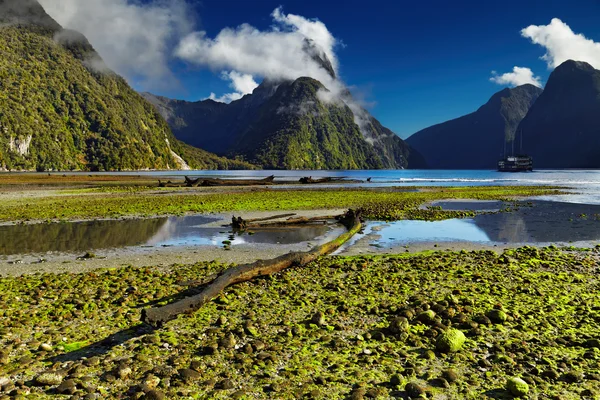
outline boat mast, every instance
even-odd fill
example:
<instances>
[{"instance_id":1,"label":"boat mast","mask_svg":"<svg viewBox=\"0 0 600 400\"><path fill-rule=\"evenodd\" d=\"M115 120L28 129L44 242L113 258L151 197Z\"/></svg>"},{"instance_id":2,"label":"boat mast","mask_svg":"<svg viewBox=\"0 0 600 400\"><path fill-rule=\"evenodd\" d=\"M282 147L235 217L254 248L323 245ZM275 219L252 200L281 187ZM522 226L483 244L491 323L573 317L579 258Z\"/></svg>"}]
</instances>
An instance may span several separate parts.
<instances>
[{"instance_id":1,"label":"boat mast","mask_svg":"<svg viewBox=\"0 0 600 400\"><path fill-rule=\"evenodd\" d=\"M520 140L520 154L523 154L522 146L523 142L523 134L521 129Z\"/></svg>"},{"instance_id":2,"label":"boat mast","mask_svg":"<svg viewBox=\"0 0 600 400\"><path fill-rule=\"evenodd\" d=\"M516 137L513 137L512 144L512 156L516 155L514 153L514 142ZM516 136L516 133L515 134Z\"/></svg>"}]
</instances>

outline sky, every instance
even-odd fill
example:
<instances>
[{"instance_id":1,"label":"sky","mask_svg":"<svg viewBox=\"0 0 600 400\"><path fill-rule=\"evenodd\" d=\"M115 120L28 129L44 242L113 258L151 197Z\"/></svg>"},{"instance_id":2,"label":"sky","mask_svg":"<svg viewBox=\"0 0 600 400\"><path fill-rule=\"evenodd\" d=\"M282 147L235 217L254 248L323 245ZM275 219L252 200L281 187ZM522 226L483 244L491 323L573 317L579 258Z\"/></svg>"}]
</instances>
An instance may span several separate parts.
<instances>
[{"instance_id":1,"label":"sky","mask_svg":"<svg viewBox=\"0 0 600 400\"><path fill-rule=\"evenodd\" d=\"M334 97L349 87L357 100L351 107L365 107L383 124L404 138L424 128L474 111L504 87L530 83L543 87L554 67L569 58L587 61L600 70L600 0L489 1L398 1L242 0L39 0L49 14L65 27L84 32L109 67L125 77L135 89L173 98L195 101L209 98L226 102L234 101L255 88L265 77L291 79L307 75L322 81ZM325 56L331 61L339 79L332 79L307 53ZM307 51L306 38L313 43Z\"/></svg>"}]
</instances>

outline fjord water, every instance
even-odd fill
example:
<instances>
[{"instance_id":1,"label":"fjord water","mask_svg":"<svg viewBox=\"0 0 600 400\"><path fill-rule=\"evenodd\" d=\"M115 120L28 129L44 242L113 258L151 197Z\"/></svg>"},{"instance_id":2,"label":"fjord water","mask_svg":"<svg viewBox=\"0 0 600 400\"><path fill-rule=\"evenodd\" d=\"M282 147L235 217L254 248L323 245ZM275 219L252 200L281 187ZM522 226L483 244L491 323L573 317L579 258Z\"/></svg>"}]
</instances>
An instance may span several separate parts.
<instances>
[{"instance_id":1,"label":"fjord water","mask_svg":"<svg viewBox=\"0 0 600 400\"><path fill-rule=\"evenodd\" d=\"M545 197L544 200L591 204L600 204L600 170L574 170L536 170L532 172L514 173L504 173L493 170L307 170L281 170L233 171L165 171L121 172L125 175L159 176L172 179L181 179L185 176L196 176L244 179L261 178L274 175L276 180L283 181L298 181L301 177L310 176L314 178L325 177L343 178L351 180L359 180L364 182L357 185L370 187L393 186L484 186L549 185L565 187L571 193L566 195ZM329 185L319 185L319 187L335 187L346 186L346 184L333 184ZM372 178L370 183L365 182L368 178ZM349 184L351 188L358 184Z\"/></svg>"}]
</instances>

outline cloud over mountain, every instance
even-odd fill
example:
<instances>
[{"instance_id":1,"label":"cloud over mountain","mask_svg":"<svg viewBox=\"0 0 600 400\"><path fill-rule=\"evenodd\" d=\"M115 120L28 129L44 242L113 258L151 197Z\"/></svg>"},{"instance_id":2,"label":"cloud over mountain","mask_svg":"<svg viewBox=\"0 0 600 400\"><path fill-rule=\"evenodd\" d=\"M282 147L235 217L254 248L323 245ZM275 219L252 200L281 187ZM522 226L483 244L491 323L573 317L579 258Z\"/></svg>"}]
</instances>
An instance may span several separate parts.
<instances>
[{"instance_id":1,"label":"cloud over mountain","mask_svg":"<svg viewBox=\"0 0 600 400\"><path fill-rule=\"evenodd\" d=\"M262 31L248 24L243 24L236 28L224 28L214 38L210 38L205 31L194 32L183 39L176 50L176 55L182 59L196 65L219 71L232 71L239 74L278 80L294 80L305 75L321 81L330 91L335 89L335 79L327 67L328 60L335 76L339 63L335 52L338 41L321 21L291 14L284 14L280 7L272 12L273 25L270 29Z\"/></svg>"},{"instance_id":2,"label":"cloud over mountain","mask_svg":"<svg viewBox=\"0 0 600 400\"><path fill-rule=\"evenodd\" d=\"M193 30L194 22L185 0L152 0L146 3L117 0L39 0L46 12L64 27L78 31L84 34L99 52L109 67L144 89L158 89L175 85L177 81L169 66L169 61L172 57L172 47Z\"/></svg>"},{"instance_id":3,"label":"cloud over mountain","mask_svg":"<svg viewBox=\"0 0 600 400\"><path fill-rule=\"evenodd\" d=\"M507 85L511 87L520 86L526 84L531 84L537 87L542 87L541 81L540 77L534 75L533 71L529 68L515 66L512 72L505 73L499 76L494 70L492 73L493 76L489 80L493 82L502 85Z\"/></svg>"},{"instance_id":4,"label":"cloud over mountain","mask_svg":"<svg viewBox=\"0 0 600 400\"><path fill-rule=\"evenodd\" d=\"M600 43L587 38L582 34L576 34L566 23L555 17L548 25L531 25L521 31L522 36L529 39L535 44L541 45L545 48L546 52L542 58L547 62L549 68L553 69L564 62L570 59L589 63L596 69L600 69Z\"/></svg>"}]
</instances>

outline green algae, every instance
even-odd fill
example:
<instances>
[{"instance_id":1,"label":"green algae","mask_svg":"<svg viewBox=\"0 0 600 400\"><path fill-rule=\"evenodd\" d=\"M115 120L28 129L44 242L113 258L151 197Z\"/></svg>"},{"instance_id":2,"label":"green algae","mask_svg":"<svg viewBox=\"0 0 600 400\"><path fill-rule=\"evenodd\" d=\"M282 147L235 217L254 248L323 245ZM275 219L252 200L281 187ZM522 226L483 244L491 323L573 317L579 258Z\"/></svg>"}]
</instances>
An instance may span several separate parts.
<instances>
[{"instance_id":1,"label":"green algae","mask_svg":"<svg viewBox=\"0 0 600 400\"><path fill-rule=\"evenodd\" d=\"M467 252L431 252L416 255L322 258L309 265L228 288L223 295L191 315L182 315L159 330L147 331L139 325L140 308L175 297L185 289L179 283L212 275L228 267L214 262L168 268L124 268L80 274L44 274L0 279L0 347L5 352L7 364L0 364L0 376L18 381L26 370L26 383L59 361L83 392L82 377L106 391L101 398L118 398L124 393L139 393L142 383L159 378L158 389L169 398L228 399L241 390L247 398L295 399L303 397L343 399L355 393L382 398L402 397L409 382L435 397L476 399L511 398L506 382L517 375L528 384L530 395L542 398L595 398L600 392L597 334L600 330L600 283L598 279L600 253L596 249L581 251L526 247L497 254L489 251ZM448 329L457 329L467 337L464 347L453 353L436 352L436 342ZM49 352L38 352L39 343L68 343L87 342L91 345L67 353L72 361L63 361L67 351L54 344ZM503 325L482 319L492 310L503 310L507 317ZM53 398L52 389L33 387L34 398ZM431 309L435 318L422 320L419 315ZM196 370L197 379L189 381L182 377L195 375L183 370Z\"/></svg>"},{"instance_id":2,"label":"green algae","mask_svg":"<svg viewBox=\"0 0 600 400\"><path fill-rule=\"evenodd\" d=\"M374 189L278 190L268 189L212 191L199 191L195 189L174 191L124 191L88 193L84 195L52 195L22 199L7 200L0 203L0 221L62 221L80 219L135 217L144 217L162 215L181 215L187 213L208 213L223 212L295 210L357 208L363 208L365 218L376 220L420 219L433 220L474 216L472 211L445 211L437 209L420 209L419 207L432 201L447 199L508 200L515 197L557 194L559 189L551 187L512 187L429 188L412 189L408 188Z\"/></svg>"}]
</instances>

